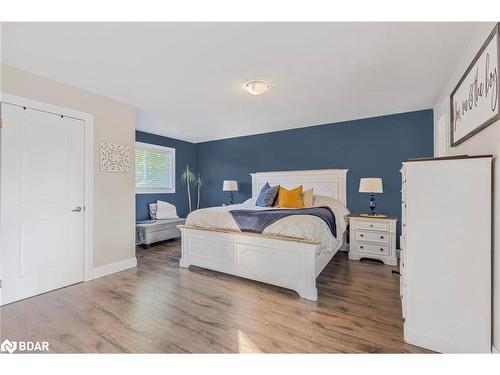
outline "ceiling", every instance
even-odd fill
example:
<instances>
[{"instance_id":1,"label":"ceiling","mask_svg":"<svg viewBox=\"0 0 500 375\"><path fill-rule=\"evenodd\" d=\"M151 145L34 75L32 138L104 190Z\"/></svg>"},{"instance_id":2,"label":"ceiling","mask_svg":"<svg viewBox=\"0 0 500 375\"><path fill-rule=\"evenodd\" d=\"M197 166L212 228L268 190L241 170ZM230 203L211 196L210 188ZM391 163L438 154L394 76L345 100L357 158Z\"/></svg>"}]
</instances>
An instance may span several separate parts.
<instances>
[{"instance_id":1,"label":"ceiling","mask_svg":"<svg viewBox=\"0 0 500 375\"><path fill-rule=\"evenodd\" d=\"M462 51L478 29L478 23L2 23L2 57L4 63L134 105L137 109L136 129L195 142L302 127L401 112L431 108L454 69ZM270 81L271 89L263 96L253 96L241 89L246 81L256 79Z\"/></svg>"}]
</instances>

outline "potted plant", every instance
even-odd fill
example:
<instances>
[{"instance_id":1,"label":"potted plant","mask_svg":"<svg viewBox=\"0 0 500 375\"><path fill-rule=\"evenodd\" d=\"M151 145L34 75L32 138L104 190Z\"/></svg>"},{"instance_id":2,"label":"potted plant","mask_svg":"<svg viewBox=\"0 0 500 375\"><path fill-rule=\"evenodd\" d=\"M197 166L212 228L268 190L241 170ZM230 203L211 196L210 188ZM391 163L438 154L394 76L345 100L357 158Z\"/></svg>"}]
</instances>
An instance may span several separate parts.
<instances>
[{"instance_id":1,"label":"potted plant","mask_svg":"<svg viewBox=\"0 0 500 375\"><path fill-rule=\"evenodd\" d=\"M201 196L201 190L202 180L200 174L196 175L187 165L186 168L182 175L182 180L186 182L187 191L188 199L189 212L192 212L192 205L191 190L194 186L197 190L197 210L200 206Z\"/></svg>"},{"instance_id":2,"label":"potted plant","mask_svg":"<svg viewBox=\"0 0 500 375\"><path fill-rule=\"evenodd\" d=\"M198 174L196 178L195 184L197 188L197 209L201 208L200 207L201 196L201 192L202 180L200 174Z\"/></svg>"}]
</instances>

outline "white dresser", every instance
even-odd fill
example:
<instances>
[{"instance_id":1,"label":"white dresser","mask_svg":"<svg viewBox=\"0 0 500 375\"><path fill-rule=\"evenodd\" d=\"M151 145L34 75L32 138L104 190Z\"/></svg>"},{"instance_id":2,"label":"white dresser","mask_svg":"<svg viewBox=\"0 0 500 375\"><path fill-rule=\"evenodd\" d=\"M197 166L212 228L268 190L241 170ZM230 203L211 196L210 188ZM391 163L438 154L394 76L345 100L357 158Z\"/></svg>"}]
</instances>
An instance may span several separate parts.
<instances>
[{"instance_id":1,"label":"white dresser","mask_svg":"<svg viewBox=\"0 0 500 375\"><path fill-rule=\"evenodd\" d=\"M402 311L404 319L404 338L406 342L443 353L489 353L491 349L491 239L492 194L491 189L492 156L441 158L404 162L402 169L402 211L401 220L402 228L400 242L401 252L400 259Z\"/></svg>"},{"instance_id":2,"label":"white dresser","mask_svg":"<svg viewBox=\"0 0 500 375\"><path fill-rule=\"evenodd\" d=\"M363 216L359 214L349 214L349 220L350 236L349 259L354 260L358 260L363 258L367 258L380 260L386 264L394 266L397 266L396 245L396 226L397 218L389 216L384 217L368 216Z\"/></svg>"}]
</instances>

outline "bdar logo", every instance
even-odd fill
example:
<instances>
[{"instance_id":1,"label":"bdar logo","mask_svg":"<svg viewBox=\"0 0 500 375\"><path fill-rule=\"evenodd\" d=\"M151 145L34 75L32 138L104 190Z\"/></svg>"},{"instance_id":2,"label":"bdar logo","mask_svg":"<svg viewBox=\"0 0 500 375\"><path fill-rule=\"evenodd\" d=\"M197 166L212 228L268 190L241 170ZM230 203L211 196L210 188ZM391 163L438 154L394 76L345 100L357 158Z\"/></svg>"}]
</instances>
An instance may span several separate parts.
<instances>
[{"instance_id":1,"label":"bdar logo","mask_svg":"<svg viewBox=\"0 0 500 375\"><path fill-rule=\"evenodd\" d=\"M17 343L15 342L11 342L11 341L7 339L3 341L0 346L0 351L4 352L8 352L12 354L17 348Z\"/></svg>"}]
</instances>

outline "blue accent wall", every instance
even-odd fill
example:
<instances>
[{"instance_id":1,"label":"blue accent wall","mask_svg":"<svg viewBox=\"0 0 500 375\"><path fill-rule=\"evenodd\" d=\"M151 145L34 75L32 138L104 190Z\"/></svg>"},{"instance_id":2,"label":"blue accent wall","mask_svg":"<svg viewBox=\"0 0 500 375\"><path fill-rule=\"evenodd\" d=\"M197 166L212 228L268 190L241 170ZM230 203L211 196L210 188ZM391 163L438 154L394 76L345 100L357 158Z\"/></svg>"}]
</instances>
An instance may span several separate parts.
<instances>
[{"instance_id":1,"label":"blue accent wall","mask_svg":"<svg viewBox=\"0 0 500 375\"><path fill-rule=\"evenodd\" d=\"M205 142L196 144L197 164L198 171L204 180L202 195L203 206L216 206L228 201L228 194L222 191L222 180L233 179L239 182L239 190L235 195L235 201L239 203L251 197L251 172L332 168L349 168L347 185L348 199L348 208L353 212L368 212L369 195L358 192L360 177L379 177L383 179L384 193L375 195L378 212L401 217L401 177L399 172L402 162L411 157L428 157L433 155L433 110L417 111L336 123L221 140Z\"/></svg>"},{"instance_id":2,"label":"blue accent wall","mask_svg":"<svg viewBox=\"0 0 500 375\"><path fill-rule=\"evenodd\" d=\"M187 165L196 171L196 145L192 143L171 138L138 131L136 131L136 141L175 148L176 152L176 192L171 194L136 194L136 220L146 220L150 219L149 212L149 208L148 204L160 200L175 204L179 217L186 217L188 210L188 203L185 183L181 181L181 176Z\"/></svg>"},{"instance_id":3,"label":"blue accent wall","mask_svg":"<svg viewBox=\"0 0 500 375\"><path fill-rule=\"evenodd\" d=\"M383 179L384 193L375 195L378 212L401 217L401 179L399 171L402 162L411 157L428 157L433 155L433 115L432 110L417 111L336 123L206 142L195 144L170 138L137 131L136 136L137 141L176 148L176 194L148 194L136 195L136 220L149 220L148 203L163 200L176 205L179 215L183 217L187 215L188 207L185 186L181 179L181 174L187 164L201 174L203 180L202 197L202 207L218 206L229 201L229 193L221 191L223 179L233 179L238 181L239 191L235 193L235 202L242 202L251 196L251 172L335 168L348 168L348 208L353 212L368 212L369 195L358 192L360 177L379 177Z\"/></svg>"}]
</instances>

